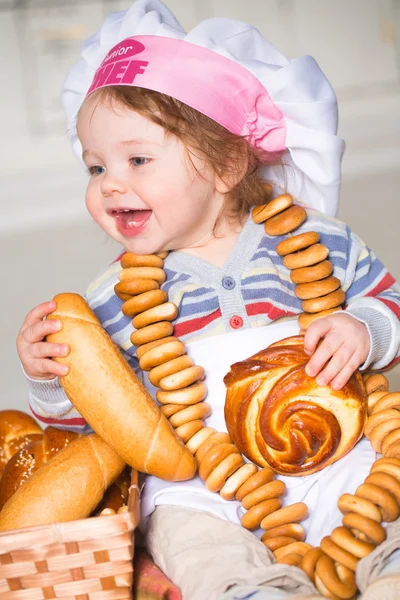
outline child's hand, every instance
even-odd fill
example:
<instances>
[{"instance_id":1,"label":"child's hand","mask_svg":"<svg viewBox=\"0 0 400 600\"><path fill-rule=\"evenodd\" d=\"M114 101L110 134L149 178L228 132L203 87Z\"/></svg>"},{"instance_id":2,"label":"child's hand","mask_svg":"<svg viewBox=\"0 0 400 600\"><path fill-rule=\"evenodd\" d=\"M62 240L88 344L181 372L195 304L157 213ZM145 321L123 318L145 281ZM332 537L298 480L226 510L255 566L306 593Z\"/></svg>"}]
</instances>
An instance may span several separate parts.
<instances>
[{"instance_id":1,"label":"child's hand","mask_svg":"<svg viewBox=\"0 0 400 600\"><path fill-rule=\"evenodd\" d=\"M56 309L56 304L53 300L41 304L30 311L25 320L17 336L17 349L20 360L27 375L34 379L52 379L56 376L65 376L69 371L69 367L52 360L51 357L64 357L68 355L70 351L69 346L65 344L57 344L44 341L44 338L49 334L60 330L62 326L62 322L55 320L42 320Z\"/></svg>"},{"instance_id":2,"label":"child's hand","mask_svg":"<svg viewBox=\"0 0 400 600\"><path fill-rule=\"evenodd\" d=\"M310 376L318 375L316 380L318 385L331 385L334 389L339 390L344 386L358 367L366 361L370 348L370 338L366 326L345 312L337 312L327 317L318 319L311 324L304 335L304 348L307 354L312 355L306 367L306 374ZM318 347L318 341L322 338L324 339Z\"/></svg>"}]
</instances>

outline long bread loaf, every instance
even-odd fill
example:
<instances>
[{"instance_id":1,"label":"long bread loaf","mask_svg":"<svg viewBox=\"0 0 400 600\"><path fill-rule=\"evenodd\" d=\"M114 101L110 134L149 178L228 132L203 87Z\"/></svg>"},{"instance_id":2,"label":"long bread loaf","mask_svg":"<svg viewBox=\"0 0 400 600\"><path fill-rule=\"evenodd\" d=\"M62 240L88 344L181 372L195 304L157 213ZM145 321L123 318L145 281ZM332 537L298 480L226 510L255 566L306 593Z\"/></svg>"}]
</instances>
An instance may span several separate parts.
<instances>
[{"instance_id":1,"label":"long bread loaf","mask_svg":"<svg viewBox=\"0 0 400 600\"><path fill-rule=\"evenodd\" d=\"M68 357L55 359L70 366L70 374L59 379L69 399L95 432L105 440L126 463L139 471L151 474L166 480L180 481L192 478L196 471L196 460L174 432L169 423L90 308L83 298L77 294L66 293L55 296L57 308L48 318L61 320L63 326L61 331L48 336L48 341L69 344L71 351Z\"/></svg>"},{"instance_id":2,"label":"long bread loaf","mask_svg":"<svg viewBox=\"0 0 400 600\"><path fill-rule=\"evenodd\" d=\"M96 433L78 438L73 441L39 469L20 487L4 506L0 513L0 531L81 519L88 517L103 498L105 491L125 468L125 462Z\"/></svg>"}]
</instances>

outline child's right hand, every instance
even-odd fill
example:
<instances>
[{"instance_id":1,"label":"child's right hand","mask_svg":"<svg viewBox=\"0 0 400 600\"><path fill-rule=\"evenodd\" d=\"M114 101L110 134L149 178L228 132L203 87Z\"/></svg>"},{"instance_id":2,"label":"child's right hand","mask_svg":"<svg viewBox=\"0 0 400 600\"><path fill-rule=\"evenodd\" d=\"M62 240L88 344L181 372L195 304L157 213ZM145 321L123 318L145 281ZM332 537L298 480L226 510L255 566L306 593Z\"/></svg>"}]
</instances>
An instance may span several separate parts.
<instances>
[{"instance_id":1,"label":"child's right hand","mask_svg":"<svg viewBox=\"0 0 400 600\"><path fill-rule=\"evenodd\" d=\"M70 351L68 344L59 344L46 342L45 337L49 334L58 331L62 328L62 323L58 320L49 320L43 319L56 309L56 301L50 301L41 304L30 311L27 316L17 336L17 348L18 354L26 374L33 379L46 380L53 379L57 376L63 376L67 375L69 371L69 367L50 359L53 357L66 357Z\"/></svg>"}]
</instances>

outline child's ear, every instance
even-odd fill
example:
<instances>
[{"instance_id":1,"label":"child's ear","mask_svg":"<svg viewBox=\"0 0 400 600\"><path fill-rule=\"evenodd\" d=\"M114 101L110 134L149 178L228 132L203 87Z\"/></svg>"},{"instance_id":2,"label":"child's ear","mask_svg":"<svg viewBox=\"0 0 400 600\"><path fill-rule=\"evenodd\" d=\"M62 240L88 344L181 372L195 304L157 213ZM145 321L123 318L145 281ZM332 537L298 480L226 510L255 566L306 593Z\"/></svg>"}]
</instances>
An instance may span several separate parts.
<instances>
[{"instance_id":1,"label":"child's ear","mask_svg":"<svg viewBox=\"0 0 400 600\"><path fill-rule=\"evenodd\" d=\"M222 194L227 194L243 179L247 172L248 168L248 161L247 157L241 157L240 160L231 161L226 164L226 168L224 174L219 176L217 175L215 179L215 186L217 191Z\"/></svg>"}]
</instances>

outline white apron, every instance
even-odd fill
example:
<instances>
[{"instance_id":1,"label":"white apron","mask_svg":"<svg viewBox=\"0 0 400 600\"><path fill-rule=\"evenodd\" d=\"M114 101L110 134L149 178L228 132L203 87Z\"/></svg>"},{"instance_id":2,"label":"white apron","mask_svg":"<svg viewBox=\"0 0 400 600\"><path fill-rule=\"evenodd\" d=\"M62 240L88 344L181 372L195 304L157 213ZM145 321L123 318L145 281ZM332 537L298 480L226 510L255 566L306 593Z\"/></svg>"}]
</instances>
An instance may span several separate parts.
<instances>
[{"instance_id":1,"label":"white apron","mask_svg":"<svg viewBox=\"0 0 400 600\"><path fill-rule=\"evenodd\" d=\"M337 500L342 493L354 493L356 489L365 479L376 456L368 440L364 437L345 457L319 472L304 476L276 476L287 485L287 491L283 499L283 506L300 501L305 502L309 509L309 517L302 523L307 533L307 542L313 545L318 545L323 537L330 534L334 528L341 525L342 514L337 508ZM297 319L260 327L210 337L200 341L186 344L188 354L196 364L205 367L208 394L206 400L212 407L212 415L205 420L206 425L213 427L218 431L227 431L224 416L224 406L226 390L223 379L233 363L243 360L281 339L298 334ZM182 506L212 513L221 518L240 524L240 520L245 511L239 501L225 501L219 494L208 491L203 482L198 476L187 482L167 482L152 476L147 476L142 494L142 519L141 528L145 530L149 515L153 512L156 506L164 504ZM145 385L154 398L157 390L150 383L145 372ZM264 532L260 529L254 533L259 537Z\"/></svg>"}]
</instances>

